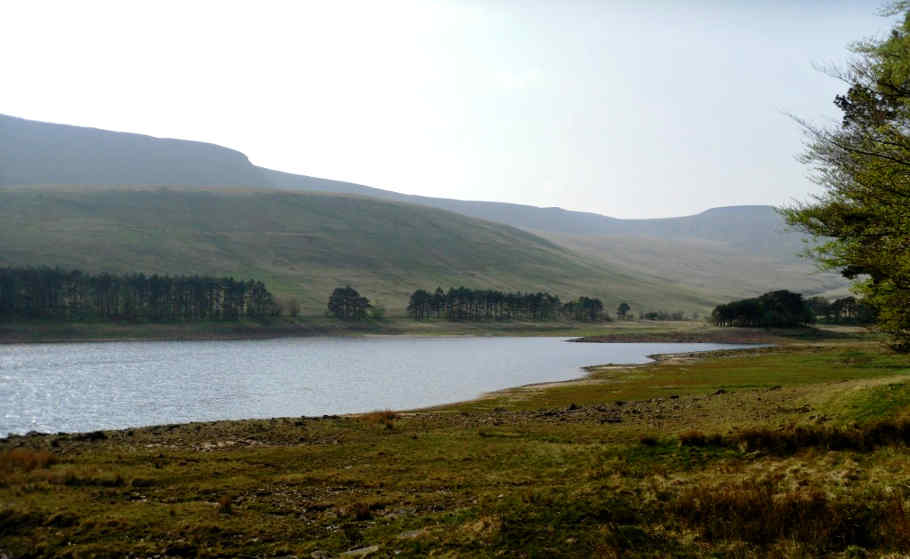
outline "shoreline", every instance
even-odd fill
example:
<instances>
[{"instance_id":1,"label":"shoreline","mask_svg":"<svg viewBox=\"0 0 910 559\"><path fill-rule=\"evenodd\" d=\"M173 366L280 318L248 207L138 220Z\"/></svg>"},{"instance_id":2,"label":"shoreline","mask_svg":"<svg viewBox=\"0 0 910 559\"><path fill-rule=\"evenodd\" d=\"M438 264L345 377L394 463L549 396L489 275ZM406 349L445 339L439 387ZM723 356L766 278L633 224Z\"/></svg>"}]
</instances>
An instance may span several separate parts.
<instances>
[{"instance_id":1,"label":"shoreline","mask_svg":"<svg viewBox=\"0 0 910 559\"><path fill-rule=\"evenodd\" d=\"M715 518L690 516L693 499L706 500L708 514L720 503L747 524L773 522L781 515L778 507L755 508L763 503L807 504L812 526L831 525L830 518L846 518L848 529L861 510L861 533L905 534L902 501L888 500L907 478L906 441L891 434L906 433L910 398L910 357L889 352L868 338L856 337L847 343L791 343L771 348L651 355L648 363L592 366L581 380L526 387L517 395L414 411L164 424L130 429L0 439L2 510L7 529L0 552L10 556L335 557L517 554L588 557L602 550L657 557L670 549L682 556L705 557L755 548L747 538L710 540ZM839 530L801 555L843 555ZM905 539L861 540L870 557L884 557ZM767 549L790 557L803 531L784 532ZM615 525L636 540L608 540Z\"/></svg>"},{"instance_id":2,"label":"shoreline","mask_svg":"<svg viewBox=\"0 0 910 559\"><path fill-rule=\"evenodd\" d=\"M832 331L809 328L794 331L766 330L747 328L717 328L701 322L618 322L596 323L560 322L478 322L419 321L398 317L377 321L346 323L323 317L307 317L299 320L277 320L271 323L242 322L234 323L213 322L160 324L142 323L78 323L27 321L0 323L0 346L41 343L99 343L157 341L234 341L316 337L398 336L405 335L433 337L442 336L475 336L566 337L580 343L729 343L737 344L780 343L795 336L802 339L829 338Z\"/></svg>"},{"instance_id":3,"label":"shoreline","mask_svg":"<svg viewBox=\"0 0 910 559\"><path fill-rule=\"evenodd\" d=\"M523 392L534 391L555 387L564 387L588 384L595 381L593 375L599 372L613 369L618 370L643 369L670 363L676 364L685 362L694 363L706 357L736 355L753 352L764 349L773 350L776 346L772 344L734 344L729 345L744 345L748 347L722 348L699 351L686 351L675 353L650 354L645 356L649 361L638 363L609 363L588 365L580 368L585 372L582 376L565 380L536 382L505 388L484 393L475 398L422 408L417 408L409 410L401 410L402 413L443 410L449 407L453 407L490 400L502 397L509 397ZM721 343L719 342L585 342L588 343ZM371 411L358 414L346 414L352 416L365 415ZM565 340L569 342L582 342L582 340Z\"/></svg>"},{"instance_id":4,"label":"shoreline","mask_svg":"<svg viewBox=\"0 0 910 559\"><path fill-rule=\"evenodd\" d=\"M624 370L654 367L666 363L694 362L718 354L740 354L774 346L765 344L753 347L721 348L699 351L685 351L677 353L650 354L645 356L649 361L638 363L616 363L594 364L581 367L583 372L580 376L565 380L537 382L513 386L482 393L475 397L441 404L422 407L391 410L374 410L347 413L314 415L264 417L260 418L252 417L232 419L221 419L119 427L108 429L98 429L86 431L59 431L55 432L29 431L22 433L8 433L4 436L0 436L0 443L20 438L63 437L71 437L77 440L91 440L94 436L101 440L112 434L140 431L156 432L162 430L169 431L190 426L209 426L255 422L298 420L310 421L328 419L365 417L382 411L388 411L395 414L416 415L423 413L433 413L530 391L534 391L560 386L582 385L592 382L592 375L599 371L610 369L620 369ZM592 342L596 343L655 343L653 342ZM663 342L667 343L709 343L707 342ZM564 342L577 342L580 340L568 339Z\"/></svg>"}]
</instances>

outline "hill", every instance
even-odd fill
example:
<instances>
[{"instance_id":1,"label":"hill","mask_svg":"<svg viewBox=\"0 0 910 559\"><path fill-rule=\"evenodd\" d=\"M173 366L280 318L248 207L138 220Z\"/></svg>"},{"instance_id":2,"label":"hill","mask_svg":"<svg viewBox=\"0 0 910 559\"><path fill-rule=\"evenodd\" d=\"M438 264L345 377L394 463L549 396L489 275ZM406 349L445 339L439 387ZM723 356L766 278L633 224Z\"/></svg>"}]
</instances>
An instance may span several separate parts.
<instances>
[{"instance_id":1,"label":"hill","mask_svg":"<svg viewBox=\"0 0 910 559\"><path fill-rule=\"evenodd\" d=\"M413 289L458 286L529 291L546 290L566 298L585 294L603 298L611 310L626 299L638 309L706 310L714 301L710 296L652 276L630 276L601 263L594 263L528 232L435 209L360 197L268 191L179 188L96 188L23 187L0 190L0 265L48 265L96 271L184 274L192 273L262 279L276 294L298 296L305 313L322 314L331 289L349 283L393 312L401 313Z\"/></svg>"},{"instance_id":2,"label":"hill","mask_svg":"<svg viewBox=\"0 0 910 559\"><path fill-rule=\"evenodd\" d=\"M515 227L544 238L618 274L630 277L657 277L665 285L683 284L715 301L754 295L773 288L786 288L810 294L844 293L846 282L836 274L816 272L812 263L797 256L804 248L801 235L786 230L783 220L771 206L742 206L711 209L696 215L661 219L619 219L592 213L496 202L469 201L408 195L346 182L281 172L254 166L243 154L217 145L37 122L0 115L0 186L77 185L72 191L100 185L172 185L223 188L227 187L366 196L375 199L426 206ZM665 300L681 307L689 300L672 298Z\"/></svg>"},{"instance_id":3,"label":"hill","mask_svg":"<svg viewBox=\"0 0 910 559\"><path fill-rule=\"evenodd\" d=\"M759 254L792 262L799 261L799 253L804 249L803 236L787 229L784 221L771 205L718 207L691 216L651 219L620 219L593 213L497 202L470 201L410 195L343 182L261 169L271 185L282 189L355 194L434 207L551 236L556 239L571 237L631 237L644 239L685 240L709 241L753 254Z\"/></svg>"},{"instance_id":4,"label":"hill","mask_svg":"<svg viewBox=\"0 0 910 559\"><path fill-rule=\"evenodd\" d=\"M198 185L259 186L265 184L262 174L242 153L208 143L151 137L143 135L40 122L0 115L0 186L52 184L81 185Z\"/></svg>"},{"instance_id":5,"label":"hill","mask_svg":"<svg viewBox=\"0 0 910 559\"><path fill-rule=\"evenodd\" d=\"M536 234L588 258L632 275L642 274L673 279L691 288L710 293L713 299L719 301L756 295L779 287L812 295L841 296L847 293L848 282L836 273L818 271L811 261L801 257L806 247L803 235L789 230L773 206L739 206L714 208L692 216L656 219L619 219L591 213L494 202L465 201L409 195L353 184L262 169L272 185L288 190L349 193L434 207L481 219L507 224Z\"/></svg>"}]
</instances>

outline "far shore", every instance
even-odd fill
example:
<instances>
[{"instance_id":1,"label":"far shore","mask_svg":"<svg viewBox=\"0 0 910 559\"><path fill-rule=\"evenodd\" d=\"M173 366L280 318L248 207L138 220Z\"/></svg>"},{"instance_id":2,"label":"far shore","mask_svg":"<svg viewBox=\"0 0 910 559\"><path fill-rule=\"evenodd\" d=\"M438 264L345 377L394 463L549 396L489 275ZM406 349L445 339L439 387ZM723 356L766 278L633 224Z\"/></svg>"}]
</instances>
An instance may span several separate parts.
<instances>
[{"instance_id":1,"label":"far shore","mask_svg":"<svg viewBox=\"0 0 910 559\"><path fill-rule=\"evenodd\" d=\"M830 340L857 334L857 328L841 327L824 327L795 329L719 328L700 321L623 321L591 323L566 321L552 322L527 322L517 321L481 322L417 321L402 317L394 317L379 321L345 322L323 317L307 317L298 319L277 319L268 323L246 322L215 322L162 324L140 323L113 323L26 321L0 323L0 344L133 342L142 341L224 341L325 336L341 337L375 335L448 336L548 336L573 338L576 342L623 343L699 343L776 344L793 338L801 341Z\"/></svg>"}]
</instances>

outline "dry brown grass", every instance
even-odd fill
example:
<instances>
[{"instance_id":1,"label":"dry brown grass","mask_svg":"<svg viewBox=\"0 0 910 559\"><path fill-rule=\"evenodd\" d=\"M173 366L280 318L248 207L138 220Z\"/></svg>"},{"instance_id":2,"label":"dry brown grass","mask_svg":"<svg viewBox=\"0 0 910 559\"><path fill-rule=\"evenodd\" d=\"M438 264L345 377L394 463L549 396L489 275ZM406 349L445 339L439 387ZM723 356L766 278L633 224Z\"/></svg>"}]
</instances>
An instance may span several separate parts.
<instances>
[{"instance_id":1,"label":"dry brown grass","mask_svg":"<svg viewBox=\"0 0 910 559\"><path fill-rule=\"evenodd\" d=\"M670 506L672 513L700 532L702 537L711 542L728 541L743 541L754 545L767 546L787 540L797 541L817 552L840 550L852 545L870 548L906 549L910 542L910 517L904 503L904 495L899 492L888 494L859 493L834 497L819 489L806 488L796 491L778 492L772 484L752 481L718 485L700 485L683 492Z\"/></svg>"},{"instance_id":2,"label":"dry brown grass","mask_svg":"<svg viewBox=\"0 0 910 559\"><path fill-rule=\"evenodd\" d=\"M394 429L394 424L395 420L399 419L399 415L391 410L378 410L363 415L361 416L363 420L369 423L381 425L385 426L386 429Z\"/></svg>"},{"instance_id":3,"label":"dry brown grass","mask_svg":"<svg viewBox=\"0 0 910 559\"><path fill-rule=\"evenodd\" d=\"M0 473L7 473L18 470L29 472L36 469L50 467L58 462L58 457L49 451L41 450L36 450L25 448L16 448L0 452Z\"/></svg>"},{"instance_id":4,"label":"dry brown grass","mask_svg":"<svg viewBox=\"0 0 910 559\"><path fill-rule=\"evenodd\" d=\"M694 447L717 446L740 447L748 451L760 451L780 455L789 455L805 449L814 448L839 451L852 451L867 452L883 446L898 445L910 445L910 420L885 420L863 425L857 425L850 427L795 426L782 429L775 429L764 427L747 429L728 435L706 435L699 431L688 431L679 435L680 445Z\"/></svg>"},{"instance_id":5,"label":"dry brown grass","mask_svg":"<svg viewBox=\"0 0 910 559\"><path fill-rule=\"evenodd\" d=\"M821 448L831 450L851 450L865 452L879 447L891 445L910 444L910 420L892 420L872 423L863 426L845 427L798 427L782 430L763 428L745 430L728 438L732 442L743 445L747 450L760 450L780 454L789 454L805 448Z\"/></svg>"}]
</instances>

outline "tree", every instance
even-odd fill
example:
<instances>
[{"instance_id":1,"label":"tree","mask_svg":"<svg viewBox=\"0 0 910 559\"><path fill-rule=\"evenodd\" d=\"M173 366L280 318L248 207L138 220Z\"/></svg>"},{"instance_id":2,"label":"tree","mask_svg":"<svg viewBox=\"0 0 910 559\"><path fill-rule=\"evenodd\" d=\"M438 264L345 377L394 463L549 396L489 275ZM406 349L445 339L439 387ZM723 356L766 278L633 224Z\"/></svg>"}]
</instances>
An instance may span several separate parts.
<instances>
[{"instance_id":1,"label":"tree","mask_svg":"<svg viewBox=\"0 0 910 559\"><path fill-rule=\"evenodd\" d=\"M858 56L848 67L836 74L849 87L833 101L843 114L840 126L822 129L801 121L809 139L802 161L815 170L815 179L825 190L811 201L782 210L788 223L823 240L810 251L825 267L840 270L845 277L857 280L855 289L878 313L878 327L894 337L896 349L910 350L910 1L892 4L891 15L901 15L902 19L885 39L858 43L851 50Z\"/></svg>"},{"instance_id":2,"label":"tree","mask_svg":"<svg viewBox=\"0 0 910 559\"><path fill-rule=\"evenodd\" d=\"M626 302L622 302L617 309L617 316L621 319L625 319L627 314L631 309L630 305Z\"/></svg>"},{"instance_id":3,"label":"tree","mask_svg":"<svg viewBox=\"0 0 910 559\"><path fill-rule=\"evenodd\" d=\"M368 299L362 296L354 289L349 285L343 288L336 288L331 295L327 305L329 314L343 320L361 320L367 317L367 312L371 306Z\"/></svg>"},{"instance_id":4,"label":"tree","mask_svg":"<svg viewBox=\"0 0 910 559\"><path fill-rule=\"evenodd\" d=\"M766 293L757 298L744 299L717 306L712 313L712 322L717 326L740 327L794 327L814 322L815 316L810 309L809 304L803 300L802 295L785 290L780 290Z\"/></svg>"}]
</instances>

